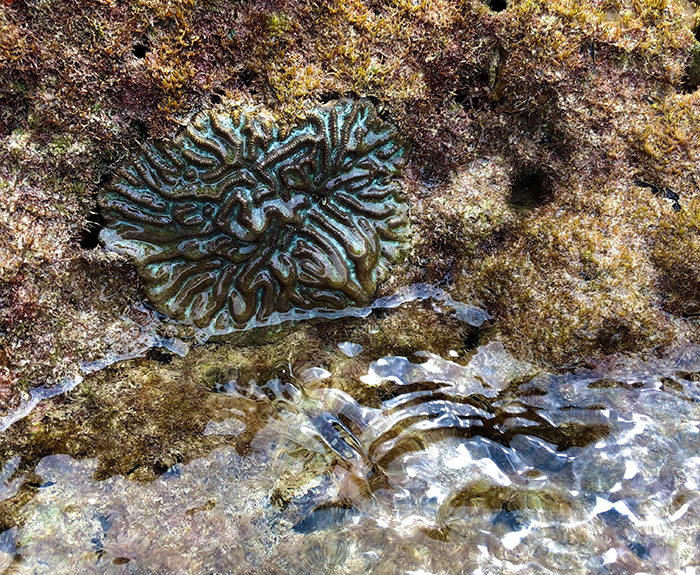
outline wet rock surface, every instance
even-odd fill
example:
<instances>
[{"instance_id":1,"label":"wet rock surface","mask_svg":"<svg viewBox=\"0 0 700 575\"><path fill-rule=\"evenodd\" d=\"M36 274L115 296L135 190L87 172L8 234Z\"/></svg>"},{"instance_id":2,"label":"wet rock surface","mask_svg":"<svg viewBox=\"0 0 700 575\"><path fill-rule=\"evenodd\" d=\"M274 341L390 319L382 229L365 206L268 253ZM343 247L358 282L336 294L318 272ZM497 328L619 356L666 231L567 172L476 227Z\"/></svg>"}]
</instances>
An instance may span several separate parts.
<instances>
[{"instance_id":1,"label":"wet rock surface","mask_svg":"<svg viewBox=\"0 0 700 575\"><path fill-rule=\"evenodd\" d=\"M0 568L15 573L246 573L453 573L455 562L466 573L689 573L700 568L698 553L698 272L699 168L696 5L684 0L549 0L314 3L301 2L105 1L7 0L0 4L0 411ZM170 140L192 121L233 107L267 108L285 132L297 125L310 110L348 100L371 102L379 117L413 147L404 172L404 193L413 231L407 257L362 305L347 314L248 331L214 344L197 327L168 319L146 304L148 289L127 257L104 250L97 239L106 222L97 204L118 169L156 140Z\"/></svg>"},{"instance_id":2,"label":"wet rock surface","mask_svg":"<svg viewBox=\"0 0 700 575\"><path fill-rule=\"evenodd\" d=\"M49 400L4 433L0 468L3 533L0 543L0 560L17 573L74 571L109 574L125 564L132 573L279 572L397 573L402 572L454 573L455 560L470 573L516 573L528 568L542 573L681 572L698 566L698 450L700 349L690 346L640 358L618 357L596 367L566 375L548 374L507 354L500 344L490 343L462 361L425 353L413 357L351 358L331 351L323 364L298 359L265 367L219 349L196 355L189 363L137 360L128 370L149 376L119 385L122 375L111 368L88 379L67 396ZM107 379L114 391L96 396L92 385ZM86 424L66 432L77 416Z\"/></svg>"}]
</instances>

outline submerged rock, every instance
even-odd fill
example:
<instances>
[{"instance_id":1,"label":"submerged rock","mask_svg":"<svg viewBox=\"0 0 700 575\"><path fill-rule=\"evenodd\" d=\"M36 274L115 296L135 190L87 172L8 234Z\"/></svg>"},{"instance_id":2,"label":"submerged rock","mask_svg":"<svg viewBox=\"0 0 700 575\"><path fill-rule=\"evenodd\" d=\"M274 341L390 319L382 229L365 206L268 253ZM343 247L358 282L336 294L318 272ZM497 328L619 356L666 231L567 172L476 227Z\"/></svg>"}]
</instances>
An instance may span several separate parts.
<instances>
[{"instance_id":1,"label":"submerged rock","mask_svg":"<svg viewBox=\"0 0 700 575\"><path fill-rule=\"evenodd\" d=\"M496 342L478 348L472 359L459 363L428 353L415 358L371 356L360 365L333 346L313 360L288 355L294 340L261 354L226 344L195 348L187 358L136 360L95 373L67 397L51 399L7 431L0 449L0 567L15 566L18 573L41 571L107 574L127 557L132 573L311 573L336 571L349 574L394 572L400 559L403 572L453 574L455 565L469 565L469 572L574 574L617 572L683 573L697 565L700 501L697 446L700 397L700 347L688 346L638 359L619 356L593 368L562 375L547 373L512 357Z\"/></svg>"}]
</instances>

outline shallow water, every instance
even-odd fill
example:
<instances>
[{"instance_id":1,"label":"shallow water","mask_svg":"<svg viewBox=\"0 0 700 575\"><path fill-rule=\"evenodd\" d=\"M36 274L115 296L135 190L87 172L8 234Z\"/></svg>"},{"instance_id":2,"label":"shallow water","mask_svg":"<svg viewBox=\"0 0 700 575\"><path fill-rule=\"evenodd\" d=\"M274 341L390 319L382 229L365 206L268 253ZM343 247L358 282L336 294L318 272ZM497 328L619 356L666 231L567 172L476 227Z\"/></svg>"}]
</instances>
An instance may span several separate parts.
<instances>
[{"instance_id":1,"label":"shallow water","mask_svg":"<svg viewBox=\"0 0 700 575\"><path fill-rule=\"evenodd\" d=\"M219 407L199 435L212 446L198 457L171 466L151 482L100 473L102 451L47 447L29 468L20 453L4 459L0 473L0 508L15 523L0 535L0 573L403 573L410 575L532 573L700 573L700 348L689 346L645 358L617 358L595 368L565 375L546 374L509 356L497 342L482 347L464 365L431 354L378 358L353 381L320 365L280 365L264 374L228 370L203 395ZM340 349L350 357L365 353L357 343L344 341ZM70 409L71 396L46 409ZM366 389L364 396L354 398L344 390ZM139 434L153 425L145 414Z\"/></svg>"}]
</instances>

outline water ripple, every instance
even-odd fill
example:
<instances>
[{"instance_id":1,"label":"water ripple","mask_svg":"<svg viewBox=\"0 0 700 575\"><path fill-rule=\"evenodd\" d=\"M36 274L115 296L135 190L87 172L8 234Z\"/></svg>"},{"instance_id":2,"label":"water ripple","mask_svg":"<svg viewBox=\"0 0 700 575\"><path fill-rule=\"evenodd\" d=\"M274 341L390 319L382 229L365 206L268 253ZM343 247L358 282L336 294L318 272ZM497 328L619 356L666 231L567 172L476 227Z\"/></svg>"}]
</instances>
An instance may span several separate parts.
<instances>
[{"instance_id":1,"label":"water ripple","mask_svg":"<svg viewBox=\"0 0 700 575\"><path fill-rule=\"evenodd\" d=\"M225 407L226 416L207 423L205 438L253 436L249 452L222 447L187 464L178 464L154 482L139 484L115 475L101 482L91 478L97 462L57 454L44 457L36 468L33 491L22 510L23 522L0 536L0 552L18 573L61 571L111 573L101 557L130 558L131 573L282 572L485 574L534 573L694 573L700 566L700 456L698 448L700 429L700 348L688 347L645 358L617 357L595 368L566 374L548 374L509 356L498 342L479 348L466 366L423 352L415 362L403 357L384 357L373 362L359 380L344 380L336 370L308 364L299 369L288 363L254 375L235 370L216 384L210 399ZM0 475L7 501L18 501L18 458L7 461Z\"/></svg>"}]
</instances>

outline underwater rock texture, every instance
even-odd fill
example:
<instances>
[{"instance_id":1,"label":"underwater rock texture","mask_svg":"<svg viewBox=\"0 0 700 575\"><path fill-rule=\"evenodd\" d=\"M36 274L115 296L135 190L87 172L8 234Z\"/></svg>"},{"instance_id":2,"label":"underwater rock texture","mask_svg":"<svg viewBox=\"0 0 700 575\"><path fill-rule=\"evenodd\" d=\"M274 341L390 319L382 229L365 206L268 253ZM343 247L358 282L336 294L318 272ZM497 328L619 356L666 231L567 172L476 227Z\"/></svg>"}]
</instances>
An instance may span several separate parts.
<instances>
[{"instance_id":1,"label":"underwater rock texture","mask_svg":"<svg viewBox=\"0 0 700 575\"><path fill-rule=\"evenodd\" d=\"M700 96L691 74L698 51L696 4L683 0L511 0L498 12L479 0L361 1L354 2L153 0L85 0L73 5L57 0L5 0L0 7L0 403L12 403L30 386L59 380L77 370L77 362L92 360L135 336L128 319L140 322L135 304L147 295L129 260L98 248L97 193L145 141L175 136L199 111L239 103L269 107L284 129L295 124L300 112L341 97L371 98L379 112L414 146L405 170L413 233L413 251L392 279L378 287L377 297L389 294L401 283L442 282L455 299L485 307L495 318L480 334L464 339L461 352L497 336L519 359L562 366L618 351L631 351L681 340L700 342L697 320L700 289L700 140L697 136ZM446 323L427 314L386 314L375 320L392 328L383 330L386 348L436 350L431 336L447 332ZM668 198L636 183L642 181L678 193L680 212Z\"/></svg>"},{"instance_id":2,"label":"underwater rock texture","mask_svg":"<svg viewBox=\"0 0 700 575\"><path fill-rule=\"evenodd\" d=\"M346 100L311 110L303 122L286 134L280 132L273 119L253 109L200 113L174 141L149 145L130 167L120 170L101 201L107 227L101 234L107 248L132 256L150 300L159 311L219 334L268 321L272 314L301 310L332 310L367 305L389 265L397 260L408 241L408 206L399 200L400 185L396 178L405 161L407 150L393 127L379 119L372 103Z\"/></svg>"},{"instance_id":3,"label":"underwater rock texture","mask_svg":"<svg viewBox=\"0 0 700 575\"><path fill-rule=\"evenodd\" d=\"M266 357L249 349L212 345L196 347L186 358L135 359L90 375L72 394L51 398L4 434L0 447L0 568L9 573L129 573L140 574L263 573L274 574L344 573L348 574L453 573L522 574L692 573L699 563L700 509L698 438L700 431L700 347L688 346L635 358L616 356L593 368L555 375L514 359L493 341L457 363L432 354L419 354L418 363L403 357L375 357L369 349L350 359L333 345L310 360L301 334L307 322L284 343L265 346Z\"/></svg>"}]
</instances>

